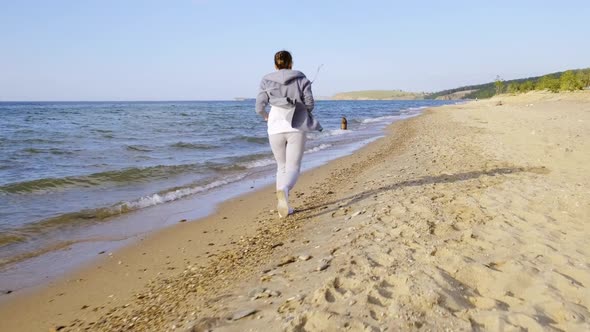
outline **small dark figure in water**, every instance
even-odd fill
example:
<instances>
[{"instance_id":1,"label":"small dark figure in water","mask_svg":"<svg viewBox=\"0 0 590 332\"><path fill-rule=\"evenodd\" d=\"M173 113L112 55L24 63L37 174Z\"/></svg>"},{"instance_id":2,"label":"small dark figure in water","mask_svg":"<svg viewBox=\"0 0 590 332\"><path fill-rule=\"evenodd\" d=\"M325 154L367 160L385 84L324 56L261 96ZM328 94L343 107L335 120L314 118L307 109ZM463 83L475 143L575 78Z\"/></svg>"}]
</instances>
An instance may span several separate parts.
<instances>
[{"instance_id":1,"label":"small dark figure in water","mask_svg":"<svg viewBox=\"0 0 590 332\"><path fill-rule=\"evenodd\" d=\"M344 117L342 117L341 124L341 129L343 130L347 130L347 119Z\"/></svg>"}]
</instances>

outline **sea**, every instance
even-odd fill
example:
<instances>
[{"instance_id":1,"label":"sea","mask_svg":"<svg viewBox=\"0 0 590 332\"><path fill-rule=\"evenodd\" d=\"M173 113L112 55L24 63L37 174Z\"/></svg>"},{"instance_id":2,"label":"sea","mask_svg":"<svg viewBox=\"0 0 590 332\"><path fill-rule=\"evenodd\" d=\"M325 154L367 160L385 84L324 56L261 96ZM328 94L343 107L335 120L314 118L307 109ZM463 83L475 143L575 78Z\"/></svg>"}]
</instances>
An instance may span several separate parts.
<instances>
[{"instance_id":1,"label":"sea","mask_svg":"<svg viewBox=\"0 0 590 332\"><path fill-rule=\"evenodd\" d=\"M20 288L37 284L44 278L54 277L96 255L99 250L110 250L128 243L138 236L173 224L183 219L192 220L212 213L216 205L230 198L273 183L275 167L266 132L266 124L254 111L254 99L235 101L98 102L0 102L0 289ZM304 171L348 154L384 135L384 128L395 121L418 115L424 108L454 103L458 101L417 100L413 101L317 101L314 113L325 130L309 133L303 163ZM342 116L348 120L348 130L340 130Z\"/></svg>"}]
</instances>

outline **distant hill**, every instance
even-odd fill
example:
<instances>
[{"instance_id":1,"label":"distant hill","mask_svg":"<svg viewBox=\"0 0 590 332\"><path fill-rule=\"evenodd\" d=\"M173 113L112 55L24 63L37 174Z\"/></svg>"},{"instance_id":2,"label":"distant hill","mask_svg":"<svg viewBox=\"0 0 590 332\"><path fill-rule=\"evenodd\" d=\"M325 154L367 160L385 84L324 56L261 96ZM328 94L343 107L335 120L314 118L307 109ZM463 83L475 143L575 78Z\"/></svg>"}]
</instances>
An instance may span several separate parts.
<instances>
[{"instance_id":1,"label":"distant hill","mask_svg":"<svg viewBox=\"0 0 590 332\"><path fill-rule=\"evenodd\" d=\"M525 92L535 90L548 90L552 91L571 90L568 86L572 87L582 88L590 86L590 69L579 69L553 73L542 76L538 76L504 81L501 81L501 88L497 90L496 82L491 82L482 84L465 86L432 93L422 93L408 92L400 90L375 90L355 91L339 93L331 97L332 100L407 100L430 99L447 100L470 99L481 99L493 97L497 92L503 93L507 92L512 93ZM564 81L573 81L569 83L563 83L562 75L566 74L570 76Z\"/></svg>"},{"instance_id":2,"label":"distant hill","mask_svg":"<svg viewBox=\"0 0 590 332\"><path fill-rule=\"evenodd\" d=\"M411 100L424 99L425 95L424 93L420 93L408 92L400 90L366 90L362 91L355 91L339 93L331 97L332 100Z\"/></svg>"}]
</instances>

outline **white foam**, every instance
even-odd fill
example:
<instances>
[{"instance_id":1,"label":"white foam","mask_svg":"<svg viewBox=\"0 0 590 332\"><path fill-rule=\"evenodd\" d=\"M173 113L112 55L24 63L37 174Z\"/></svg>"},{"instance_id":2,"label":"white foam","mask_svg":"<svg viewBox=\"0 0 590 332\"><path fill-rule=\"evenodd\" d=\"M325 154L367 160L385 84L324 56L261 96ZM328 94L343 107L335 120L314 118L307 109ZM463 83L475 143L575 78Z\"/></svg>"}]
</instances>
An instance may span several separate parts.
<instances>
[{"instance_id":1,"label":"white foam","mask_svg":"<svg viewBox=\"0 0 590 332\"><path fill-rule=\"evenodd\" d=\"M361 123L365 124L370 123L380 122L387 121L391 121L400 117L397 115L390 115L392 116L387 116L372 118L368 118L361 121Z\"/></svg>"},{"instance_id":2,"label":"white foam","mask_svg":"<svg viewBox=\"0 0 590 332\"><path fill-rule=\"evenodd\" d=\"M263 159L255 160L247 162L239 163L239 165L248 169L259 167L262 167L274 164L276 159L272 158L265 158L267 159ZM320 151L328 148L333 146L330 144L322 144L318 146L304 151L304 154L312 153Z\"/></svg>"},{"instance_id":3,"label":"white foam","mask_svg":"<svg viewBox=\"0 0 590 332\"><path fill-rule=\"evenodd\" d=\"M418 107L412 107L405 109L409 111L421 110L425 109L429 107L434 107L432 106L422 106Z\"/></svg>"},{"instance_id":4,"label":"white foam","mask_svg":"<svg viewBox=\"0 0 590 332\"><path fill-rule=\"evenodd\" d=\"M432 106L423 106L419 107L413 107L401 110L400 113L402 115L415 115L419 114L422 110L426 109Z\"/></svg>"},{"instance_id":5,"label":"white foam","mask_svg":"<svg viewBox=\"0 0 590 332\"><path fill-rule=\"evenodd\" d=\"M336 129L334 130L329 130L326 134L325 132L325 136L337 136L341 135L350 134L351 132L351 130L348 130Z\"/></svg>"},{"instance_id":6,"label":"white foam","mask_svg":"<svg viewBox=\"0 0 590 332\"><path fill-rule=\"evenodd\" d=\"M332 146L331 144L322 144L318 146L304 151L304 154L317 152L328 148Z\"/></svg>"},{"instance_id":7,"label":"white foam","mask_svg":"<svg viewBox=\"0 0 590 332\"><path fill-rule=\"evenodd\" d=\"M275 160L271 158L267 158L265 159L261 159L247 162L239 163L239 165L248 169L258 167L262 167L267 166L272 164L276 161Z\"/></svg>"},{"instance_id":8,"label":"white foam","mask_svg":"<svg viewBox=\"0 0 590 332\"><path fill-rule=\"evenodd\" d=\"M183 198L187 196L199 193L234 182L238 181L244 178L247 174L244 174L220 180L214 181L208 184L201 186L183 188L168 192L162 193L158 193L142 197L134 201L119 203L111 209L118 212L132 211L173 201Z\"/></svg>"},{"instance_id":9,"label":"white foam","mask_svg":"<svg viewBox=\"0 0 590 332\"><path fill-rule=\"evenodd\" d=\"M398 115L390 115L373 118L369 118L361 120L361 124L364 124L380 122L394 122L392 121L406 118L410 116L414 116L420 114L420 111L429 108L426 106L419 107L413 107L401 110Z\"/></svg>"},{"instance_id":10,"label":"white foam","mask_svg":"<svg viewBox=\"0 0 590 332\"><path fill-rule=\"evenodd\" d=\"M333 130L325 130L321 132L307 134L307 138L311 140L319 139L327 137L343 135L349 134L354 131L350 130L335 129Z\"/></svg>"}]
</instances>

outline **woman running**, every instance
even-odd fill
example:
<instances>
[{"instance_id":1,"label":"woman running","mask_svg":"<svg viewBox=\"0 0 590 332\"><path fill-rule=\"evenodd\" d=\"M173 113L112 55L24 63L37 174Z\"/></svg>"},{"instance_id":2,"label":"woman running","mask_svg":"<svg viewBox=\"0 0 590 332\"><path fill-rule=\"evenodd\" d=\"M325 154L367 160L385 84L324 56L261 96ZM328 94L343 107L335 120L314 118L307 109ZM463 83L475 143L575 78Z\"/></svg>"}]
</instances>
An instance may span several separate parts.
<instances>
[{"instance_id":1,"label":"woman running","mask_svg":"<svg viewBox=\"0 0 590 332\"><path fill-rule=\"evenodd\" d=\"M274 59L276 71L264 76L261 82L259 92L256 99L256 112L264 118L268 125L268 132L270 145L277 164L276 185L278 202L277 207L279 217L283 218L294 212L288 204L289 191L294 187L299 175L306 139L306 131L321 130L319 123L313 119L310 114L314 107L314 100L311 88L311 83L301 71L292 70L293 61L290 52L282 50L276 53ZM266 107L270 104L270 114L266 112Z\"/></svg>"}]
</instances>

